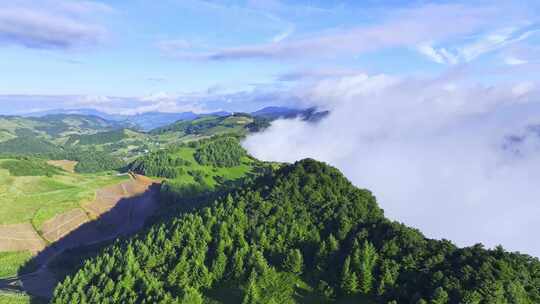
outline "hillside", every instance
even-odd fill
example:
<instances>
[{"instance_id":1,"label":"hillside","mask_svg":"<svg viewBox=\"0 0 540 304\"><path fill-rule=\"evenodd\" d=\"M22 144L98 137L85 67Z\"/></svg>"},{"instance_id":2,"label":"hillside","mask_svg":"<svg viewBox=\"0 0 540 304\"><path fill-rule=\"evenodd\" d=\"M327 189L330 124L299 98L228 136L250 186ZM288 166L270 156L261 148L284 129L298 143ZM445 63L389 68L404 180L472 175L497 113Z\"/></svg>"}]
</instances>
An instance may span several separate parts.
<instances>
[{"instance_id":1,"label":"hillside","mask_svg":"<svg viewBox=\"0 0 540 304\"><path fill-rule=\"evenodd\" d=\"M238 187L269 170L272 164L261 162L249 156L245 150L241 147L237 138L230 136L215 136L210 138L172 146L166 149L150 153L136 160L129 165L129 170L143 175L163 178L160 194L163 207L175 206L179 202L206 201L211 198L215 198L222 193ZM190 207L184 205L180 208Z\"/></svg>"},{"instance_id":2,"label":"hillside","mask_svg":"<svg viewBox=\"0 0 540 304\"><path fill-rule=\"evenodd\" d=\"M256 180L252 185L225 196L205 208L198 208L196 201L191 202L195 209L191 212L179 212L135 237L110 246L101 254L87 262L75 275L67 277L56 289L52 303L292 303L443 303L540 303L540 261L529 256L505 252L502 248L487 250L480 245L460 249L448 241L428 240L418 231L386 219L370 191L356 188L337 170L322 163L308 159L276 170Z\"/></svg>"},{"instance_id":3,"label":"hillside","mask_svg":"<svg viewBox=\"0 0 540 304\"><path fill-rule=\"evenodd\" d=\"M57 162L55 166L48 164L45 160L25 157L14 159L0 159L0 278L16 275L21 268L38 252L44 249L48 242L56 240L50 232L56 233L55 227L62 227L62 231L68 231L84 221L86 215L81 210L82 205L92 201L100 188L126 181L128 177L119 177L107 174L92 174L82 175L62 170L59 166L63 164Z\"/></svg>"},{"instance_id":4,"label":"hillside","mask_svg":"<svg viewBox=\"0 0 540 304\"><path fill-rule=\"evenodd\" d=\"M88 135L115 130L124 127L122 123L109 121L96 116L69 114L57 114L38 117L0 116L0 155L12 154L19 155L25 155L63 153L63 144L73 136L79 136Z\"/></svg>"},{"instance_id":5,"label":"hillside","mask_svg":"<svg viewBox=\"0 0 540 304\"><path fill-rule=\"evenodd\" d=\"M174 137L189 140L196 138L205 137L222 134L233 133L241 136L251 132L258 132L263 130L270 126L271 122L278 119L300 119L315 123L326 117L330 113L327 111L319 111L315 108L311 108L303 110L294 109L279 107L269 107L250 113L238 113L227 115L205 115L189 121L181 120L165 126L151 130L150 134L157 135L163 140L169 140Z\"/></svg>"},{"instance_id":6,"label":"hillside","mask_svg":"<svg viewBox=\"0 0 540 304\"><path fill-rule=\"evenodd\" d=\"M155 135L172 134L182 137L209 136L227 133L246 134L246 126L254 121L254 118L248 114L234 114L236 115L224 116L215 116L211 115L202 117L191 121L178 121L173 124L152 130L150 133Z\"/></svg>"},{"instance_id":7,"label":"hillside","mask_svg":"<svg viewBox=\"0 0 540 304\"><path fill-rule=\"evenodd\" d=\"M124 124L117 122L106 120L97 116L72 114L57 114L40 117L0 116L0 131L4 134L10 134L11 136L18 137L32 135L36 135L42 138L51 139L55 139L67 137L74 134L89 134L116 129L126 126Z\"/></svg>"}]
</instances>

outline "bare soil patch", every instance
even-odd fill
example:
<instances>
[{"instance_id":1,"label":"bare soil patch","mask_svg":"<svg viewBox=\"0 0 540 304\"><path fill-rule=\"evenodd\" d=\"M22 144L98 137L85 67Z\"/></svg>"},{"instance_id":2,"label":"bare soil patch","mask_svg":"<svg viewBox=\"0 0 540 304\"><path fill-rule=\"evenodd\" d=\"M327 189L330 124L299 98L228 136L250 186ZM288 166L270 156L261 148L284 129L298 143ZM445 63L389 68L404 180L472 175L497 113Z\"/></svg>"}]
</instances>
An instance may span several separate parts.
<instances>
[{"instance_id":1,"label":"bare soil patch","mask_svg":"<svg viewBox=\"0 0 540 304\"><path fill-rule=\"evenodd\" d=\"M78 162L77 161L63 160L51 160L46 162L50 165L51 165L62 168L64 170L68 172L74 173L75 171L75 166L76 166Z\"/></svg>"},{"instance_id":2,"label":"bare soil patch","mask_svg":"<svg viewBox=\"0 0 540 304\"><path fill-rule=\"evenodd\" d=\"M132 180L116 185L106 187L97 191L95 200L89 203L83 204L83 207L90 213L93 218L98 218L98 217L114 208L120 200L142 194L149 189L149 188L155 181L146 177L138 175L132 175Z\"/></svg>"},{"instance_id":3,"label":"bare soil patch","mask_svg":"<svg viewBox=\"0 0 540 304\"><path fill-rule=\"evenodd\" d=\"M60 239L70 232L74 230L90 220L88 216L84 210L79 208L57 215L53 218L45 222L42 227L42 235L46 240L50 242L54 242Z\"/></svg>"},{"instance_id":4,"label":"bare soil patch","mask_svg":"<svg viewBox=\"0 0 540 304\"><path fill-rule=\"evenodd\" d=\"M20 223L22 224L4 225L0 225L0 251L21 251L28 250L32 252L38 252L45 248L45 242L38 234L34 229L32 225L28 223Z\"/></svg>"}]
</instances>

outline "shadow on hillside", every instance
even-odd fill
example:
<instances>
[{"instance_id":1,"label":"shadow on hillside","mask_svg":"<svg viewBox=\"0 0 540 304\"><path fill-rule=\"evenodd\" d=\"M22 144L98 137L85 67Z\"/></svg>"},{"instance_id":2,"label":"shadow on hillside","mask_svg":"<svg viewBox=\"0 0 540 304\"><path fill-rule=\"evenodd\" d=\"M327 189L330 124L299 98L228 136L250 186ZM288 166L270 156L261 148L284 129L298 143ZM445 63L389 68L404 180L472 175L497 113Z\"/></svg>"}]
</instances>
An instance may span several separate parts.
<instances>
[{"instance_id":1,"label":"shadow on hillside","mask_svg":"<svg viewBox=\"0 0 540 304\"><path fill-rule=\"evenodd\" d=\"M84 262L88 258L95 256L105 247L113 243L118 238L132 235L143 228L147 219L153 215L157 208L160 184L152 184L147 191L139 195L122 199L111 209L95 220L86 223L61 238L44 249L22 267L17 278L5 279L0 280L0 291L25 292L33 296L44 298L51 298L56 285L68 275L73 274ZM35 303L43 303L42 300L37 299Z\"/></svg>"}]
</instances>

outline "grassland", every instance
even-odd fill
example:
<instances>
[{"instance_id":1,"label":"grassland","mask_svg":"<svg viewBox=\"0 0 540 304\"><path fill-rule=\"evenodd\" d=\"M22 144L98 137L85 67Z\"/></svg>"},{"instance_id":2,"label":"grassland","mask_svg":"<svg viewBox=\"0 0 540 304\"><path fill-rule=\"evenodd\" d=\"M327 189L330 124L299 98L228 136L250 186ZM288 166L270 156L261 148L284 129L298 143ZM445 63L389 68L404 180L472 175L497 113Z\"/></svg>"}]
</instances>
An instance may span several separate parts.
<instances>
[{"instance_id":1,"label":"grassland","mask_svg":"<svg viewBox=\"0 0 540 304\"><path fill-rule=\"evenodd\" d=\"M244 176L252 170L254 161L248 157L243 157L240 166L230 167L227 168L223 167L205 166L200 164L195 160L194 155L197 149L189 147L181 147L173 154L187 161L191 164L186 168L187 173L200 172L207 185L214 187L219 183L216 179L231 180L236 180ZM193 174L184 174L174 179L175 183L190 184L196 183Z\"/></svg>"},{"instance_id":2,"label":"grassland","mask_svg":"<svg viewBox=\"0 0 540 304\"><path fill-rule=\"evenodd\" d=\"M14 176L5 169L0 169L0 224L13 224L25 222L30 222L39 231L42 223L58 214L79 207L82 202L92 200L97 189L108 185L115 184L127 179L127 177L119 177L112 173L88 174L81 175L63 171L51 176ZM26 160L11 160L0 160L0 165L4 162L22 162Z\"/></svg>"},{"instance_id":3,"label":"grassland","mask_svg":"<svg viewBox=\"0 0 540 304\"><path fill-rule=\"evenodd\" d=\"M30 298L30 297L24 294L14 293L2 293L4 294L0 294L0 304L24 304L37 303Z\"/></svg>"},{"instance_id":4,"label":"grassland","mask_svg":"<svg viewBox=\"0 0 540 304\"><path fill-rule=\"evenodd\" d=\"M0 252L0 279L3 278L12 277L16 275L21 267L27 263L31 259L33 255L28 251L22 251L20 252Z\"/></svg>"}]
</instances>

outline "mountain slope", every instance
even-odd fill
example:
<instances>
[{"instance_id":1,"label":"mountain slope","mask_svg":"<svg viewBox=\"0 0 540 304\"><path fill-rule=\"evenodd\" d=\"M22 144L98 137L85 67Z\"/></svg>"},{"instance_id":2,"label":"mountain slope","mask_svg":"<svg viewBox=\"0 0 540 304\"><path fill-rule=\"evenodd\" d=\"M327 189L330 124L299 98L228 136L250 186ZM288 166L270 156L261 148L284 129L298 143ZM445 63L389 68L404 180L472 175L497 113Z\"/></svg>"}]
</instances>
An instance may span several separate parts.
<instances>
[{"instance_id":1,"label":"mountain slope","mask_svg":"<svg viewBox=\"0 0 540 304\"><path fill-rule=\"evenodd\" d=\"M224 116L209 115L190 121L178 121L173 124L152 130L150 133L154 135L162 135L173 134L178 137L184 137L188 136L192 137L201 136L210 136L228 133L234 133L240 135L245 135L247 132L247 126L254 122L254 118L248 114L232 114L234 115Z\"/></svg>"},{"instance_id":2,"label":"mountain slope","mask_svg":"<svg viewBox=\"0 0 540 304\"><path fill-rule=\"evenodd\" d=\"M125 124L117 122L106 120L97 116L72 114L56 114L39 117L2 116L0 116L0 131L7 140L17 137L32 136L51 140L63 138L76 134L93 134L99 132L112 130L125 127Z\"/></svg>"},{"instance_id":3,"label":"mountain slope","mask_svg":"<svg viewBox=\"0 0 540 304\"><path fill-rule=\"evenodd\" d=\"M349 301L360 303L466 303L540 303L540 261L529 256L508 253L501 249L485 250L481 245L460 249L449 242L426 239L420 232L385 219L371 192L354 187L338 170L313 160L304 160L295 164L286 166L258 180L252 185L220 199L210 207L186 213L178 213L174 218L153 226L148 232L110 247L97 257L87 262L82 269L57 287L52 303L86 302L91 303L204 303L266 303L313 303Z\"/></svg>"}]
</instances>

